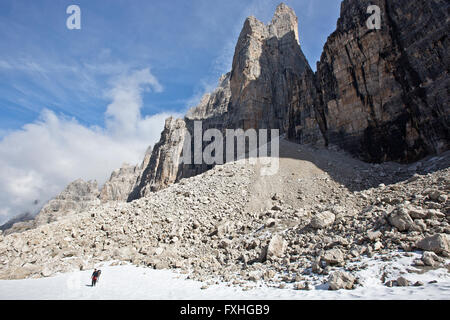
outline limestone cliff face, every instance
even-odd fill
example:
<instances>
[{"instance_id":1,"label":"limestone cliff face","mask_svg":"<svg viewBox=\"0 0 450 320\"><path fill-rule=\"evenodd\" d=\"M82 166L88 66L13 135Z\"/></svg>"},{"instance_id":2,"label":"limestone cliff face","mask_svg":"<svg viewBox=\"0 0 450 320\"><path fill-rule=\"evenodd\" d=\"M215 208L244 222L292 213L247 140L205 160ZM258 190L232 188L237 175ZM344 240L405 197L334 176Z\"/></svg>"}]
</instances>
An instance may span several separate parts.
<instances>
[{"instance_id":1,"label":"limestone cliff face","mask_svg":"<svg viewBox=\"0 0 450 320\"><path fill-rule=\"evenodd\" d=\"M449 149L450 133L449 73L450 65L448 32L450 3L445 0L344 0L341 5L341 13L336 30L328 38L315 74L311 69L299 45L298 20L293 10L282 3L278 6L271 22L266 25L253 17L246 19L235 49L231 71L220 78L218 86L212 93L205 95L198 106L190 110L184 119L167 119L160 140L146 156L140 167L127 167L114 172L100 193L96 184L77 181L72 184L59 196L47 204L36 219L37 223L51 222L59 216L105 201L133 200L148 195L184 178L198 174L210 169L212 165L185 165L181 163L182 150L187 138L194 135L194 121L201 120L203 131L213 128L223 131L228 128L279 129L287 138L300 143L323 143L337 146L366 161L377 162L388 161L411 162L430 154L438 153ZM378 5L381 10L381 30L371 30L366 26L368 5Z\"/></svg>"},{"instance_id":2,"label":"limestone cliff face","mask_svg":"<svg viewBox=\"0 0 450 320\"><path fill-rule=\"evenodd\" d=\"M323 143L340 147L363 160L375 162L390 161L410 162L429 154L440 152L449 149L449 58L447 50L448 2L441 0L404 2L400 0L344 0L336 31L328 38L316 73L311 70L299 46L298 21L293 10L282 3L278 6L271 22L267 26L253 17L246 19L236 46L231 72L222 77L216 90L204 96L199 105L188 112L184 120L170 120L153 152L150 163L130 199L135 199L183 178L201 173L212 167L205 165L183 165L178 163L185 138L184 132L193 136L194 121L201 120L203 131L213 128L223 131L228 128L264 128L277 129L289 139L301 143ZM366 23L370 15L366 12L369 5L378 5L381 10L381 30L369 30Z\"/></svg>"},{"instance_id":3,"label":"limestone cliff face","mask_svg":"<svg viewBox=\"0 0 450 320\"><path fill-rule=\"evenodd\" d=\"M96 181L90 181L86 182L82 179L78 179L67 186L64 191L55 198L51 200L46 204L35 218L34 223L37 226L55 221L67 215L77 213L96 205L100 205L98 185Z\"/></svg>"},{"instance_id":4,"label":"limestone cliff face","mask_svg":"<svg viewBox=\"0 0 450 320\"><path fill-rule=\"evenodd\" d=\"M151 157L152 151L152 146L149 146L147 149L142 162L139 169L142 171L147 167Z\"/></svg>"},{"instance_id":5,"label":"limestone cliff face","mask_svg":"<svg viewBox=\"0 0 450 320\"><path fill-rule=\"evenodd\" d=\"M316 105L317 113L324 115L319 119L326 141L331 144L336 144L364 160L378 162L391 160L405 162L411 162L429 154L441 152L449 148L449 130L450 118L448 73L450 61L448 50L449 43L447 35L449 27L448 13L449 1L439 0L402 1L398 0L345 0L342 4L340 17L337 24L337 30L328 38L320 61L317 66L317 86L319 90L319 101ZM369 16L366 12L369 5L378 5L381 10L381 30L369 30L365 23Z\"/></svg>"},{"instance_id":6,"label":"limestone cliff face","mask_svg":"<svg viewBox=\"0 0 450 320\"><path fill-rule=\"evenodd\" d=\"M177 178L186 131L186 126L184 120L180 119L174 119L171 117L166 120L160 140L153 148L149 161L138 180L133 190L128 197L129 201L148 195L152 192L157 191L175 182Z\"/></svg>"},{"instance_id":7,"label":"limestone cliff face","mask_svg":"<svg viewBox=\"0 0 450 320\"><path fill-rule=\"evenodd\" d=\"M100 193L99 197L102 202L115 201L127 201L130 194L138 184L140 184L140 179L144 170L148 167L150 160L152 152L152 148L153 147L149 146L146 151L144 158L141 164L133 166L128 164L124 164L121 168L117 169L112 173L110 178L104 185Z\"/></svg>"},{"instance_id":8,"label":"limestone cliff face","mask_svg":"<svg viewBox=\"0 0 450 320\"><path fill-rule=\"evenodd\" d=\"M230 82L231 96L227 127L247 129L252 128L278 128L283 133L287 132L290 126L289 115L296 114L302 123L304 113L309 115L310 106L306 104L311 94L305 90L305 83L314 84L313 74L299 45L298 28L298 20L293 10L281 3L277 8L271 23L267 25L250 16L245 22L237 43L233 60ZM320 133L316 124L309 127L303 122L304 130L316 130Z\"/></svg>"},{"instance_id":9,"label":"limestone cliff face","mask_svg":"<svg viewBox=\"0 0 450 320\"><path fill-rule=\"evenodd\" d=\"M121 168L116 170L112 173L110 178L104 185L100 193L99 198L102 202L115 201L126 201L135 184L137 179L142 171L140 165L132 166L128 164L124 164Z\"/></svg>"},{"instance_id":10,"label":"limestone cliff face","mask_svg":"<svg viewBox=\"0 0 450 320\"><path fill-rule=\"evenodd\" d=\"M192 108L187 112L186 117L191 120L204 120L210 118L218 117L222 117L228 110L228 106L231 98L230 79L231 74L228 73L221 76L218 82L217 88L211 93L205 94L202 98L198 106Z\"/></svg>"},{"instance_id":11,"label":"limestone cliff face","mask_svg":"<svg viewBox=\"0 0 450 320\"><path fill-rule=\"evenodd\" d=\"M213 93L205 95L199 105L188 112L185 121L203 120L203 129L214 128L221 130L225 128L241 128L245 130L251 128L263 128L280 129L281 134L289 132L292 137L302 143L319 141L322 137L315 111L316 93L314 74L308 64L299 44L298 27L298 20L293 10L282 3L277 8L271 22L267 25L253 17L246 18L235 49L231 72L221 77L217 88ZM187 124L188 130L191 125Z\"/></svg>"},{"instance_id":12,"label":"limestone cliff face","mask_svg":"<svg viewBox=\"0 0 450 320\"><path fill-rule=\"evenodd\" d=\"M221 77L217 88L210 94L205 95L198 106L190 110L184 119L185 125L191 137L194 137L194 121L202 120L202 131L213 128L225 133L225 129L280 129L280 134L289 133L297 140L302 143L313 142L319 142L322 138L314 107L316 96L314 74L309 66L299 45L298 28L298 20L293 10L282 3L277 8L272 21L266 25L253 17L246 18L236 46L231 72ZM204 164L189 165L182 164L178 169L177 180L204 172L213 166ZM226 147L226 141L224 141L224 151Z\"/></svg>"},{"instance_id":13,"label":"limestone cliff face","mask_svg":"<svg viewBox=\"0 0 450 320\"><path fill-rule=\"evenodd\" d=\"M278 7L270 24L266 25L253 17L246 19L236 47L231 71L220 78L217 88L211 93L204 96L198 106L191 109L183 120L168 120L159 142L154 148L149 164L129 198L131 200L147 195L183 178L199 174L213 167L205 164L187 165L180 162L183 147L187 133L194 138L194 121L200 120L202 124L202 131L212 128L218 129L223 132L229 128L255 129L262 128L280 129L281 133L287 132L292 124L288 118L291 113L301 124L294 124L294 136L298 132L305 132L299 140L304 141L313 136L315 141L322 137L317 122L308 120L315 115L313 106L308 103L315 100L315 90L305 95L304 91L314 89L313 74L300 48L298 34L298 20L293 10L281 3Z\"/></svg>"}]
</instances>

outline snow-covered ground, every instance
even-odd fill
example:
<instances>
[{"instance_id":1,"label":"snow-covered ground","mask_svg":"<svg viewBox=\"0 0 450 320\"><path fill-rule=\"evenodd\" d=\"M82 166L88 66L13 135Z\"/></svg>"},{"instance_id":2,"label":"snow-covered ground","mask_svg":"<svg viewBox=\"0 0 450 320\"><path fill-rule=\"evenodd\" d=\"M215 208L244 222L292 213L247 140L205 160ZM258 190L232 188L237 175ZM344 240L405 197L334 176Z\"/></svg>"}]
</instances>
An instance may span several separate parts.
<instances>
[{"instance_id":1,"label":"snow-covered ground","mask_svg":"<svg viewBox=\"0 0 450 320\"><path fill-rule=\"evenodd\" d=\"M284 289L274 288L259 284L251 283L254 288L246 291L239 287L230 287L225 284L212 285L203 290L204 283L185 279L186 275L179 274L169 270L156 270L128 265L118 266L102 266L102 276L96 287L90 287L90 276L93 270L62 274L49 278L18 280L0 280L0 299L114 299L148 299L155 300L164 299L191 300L206 299L240 300L253 299L257 300L272 299L321 299L441 299L450 300L450 274L446 268L441 268L423 273L411 272L416 271L411 265L412 260L421 256L416 253L409 257L400 254L390 262L383 261L375 257L361 262L368 266L356 274L363 285L354 290L327 291L327 285L322 283L326 277L316 277L313 290L307 291L293 290L290 284ZM425 285L418 287L398 287L388 288L381 283L380 278L383 273L389 274L388 280L395 279L399 276L403 276L412 282L421 281ZM438 283L428 283L434 280Z\"/></svg>"}]
</instances>

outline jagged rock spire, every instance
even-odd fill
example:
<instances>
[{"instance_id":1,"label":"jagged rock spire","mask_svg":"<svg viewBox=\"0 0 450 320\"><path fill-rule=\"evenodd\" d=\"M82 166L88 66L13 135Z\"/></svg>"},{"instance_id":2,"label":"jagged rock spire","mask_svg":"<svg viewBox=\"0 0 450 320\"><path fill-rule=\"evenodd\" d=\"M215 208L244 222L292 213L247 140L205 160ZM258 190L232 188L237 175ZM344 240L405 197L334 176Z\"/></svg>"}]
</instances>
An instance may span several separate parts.
<instances>
[{"instance_id":1,"label":"jagged rock spire","mask_svg":"<svg viewBox=\"0 0 450 320\"><path fill-rule=\"evenodd\" d=\"M269 26L271 33L280 38L293 31L296 41L299 42L298 27L298 19L293 9L289 7L284 3L280 3L276 9L276 10L271 23Z\"/></svg>"}]
</instances>

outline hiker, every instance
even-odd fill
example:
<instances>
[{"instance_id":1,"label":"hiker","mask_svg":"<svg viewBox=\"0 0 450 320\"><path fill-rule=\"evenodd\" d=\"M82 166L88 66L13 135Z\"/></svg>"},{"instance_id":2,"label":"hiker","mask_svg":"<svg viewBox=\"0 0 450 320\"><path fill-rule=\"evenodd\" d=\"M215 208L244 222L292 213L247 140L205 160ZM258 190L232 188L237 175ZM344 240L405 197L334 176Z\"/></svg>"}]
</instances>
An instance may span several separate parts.
<instances>
[{"instance_id":1,"label":"hiker","mask_svg":"<svg viewBox=\"0 0 450 320\"><path fill-rule=\"evenodd\" d=\"M90 286L94 287L95 286L99 276L99 271L96 269L94 269L94 271L91 277L92 281L92 285Z\"/></svg>"}]
</instances>

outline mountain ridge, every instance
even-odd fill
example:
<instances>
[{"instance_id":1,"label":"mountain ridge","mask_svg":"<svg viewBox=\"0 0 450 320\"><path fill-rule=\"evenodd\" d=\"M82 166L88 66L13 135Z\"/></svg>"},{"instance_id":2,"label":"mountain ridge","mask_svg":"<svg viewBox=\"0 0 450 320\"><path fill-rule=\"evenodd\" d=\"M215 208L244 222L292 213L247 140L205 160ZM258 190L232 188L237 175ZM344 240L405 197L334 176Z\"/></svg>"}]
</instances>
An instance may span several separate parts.
<instances>
[{"instance_id":1,"label":"mountain ridge","mask_svg":"<svg viewBox=\"0 0 450 320\"><path fill-rule=\"evenodd\" d=\"M84 270L111 265L131 264L156 269L175 269L205 283L203 289L216 282L248 289L264 285L275 288L299 290L348 290L375 285L379 288L398 286L416 286L430 288L436 282L422 283L415 280L409 272L426 273L431 278L440 273L438 287L445 291L449 284L450 232L450 152L448 146L448 54L444 49L448 41L446 34L431 24L450 5L441 0L405 2L373 0L369 2L380 6L383 21L381 30L369 30L366 25L368 1L344 0L336 31L328 39L316 73L312 72L298 42L298 21L293 10L283 4L277 7L272 23L265 24L251 17L246 20L237 44L231 71L220 78L218 86L182 119L167 118L160 140L146 156L140 167L129 166L112 174L101 201L96 183L77 181L49 204L40 218L47 222L20 233L0 234L0 279L47 278L59 273ZM215 165L182 163L184 146L195 147L192 137L198 120L202 123L202 133L211 128L222 133L228 129L276 129L280 130L279 169L272 175L263 175L261 161L237 160ZM380 266L368 277L364 277L369 264ZM407 260L399 273L398 259Z\"/></svg>"},{"instance_id":2,"label":"mountain ridge","mask_svg":"<svg viewBox=\"0 0 450 320\"><path fill-rule=\"evenodd\" d=\"M422 54L432 38L435 45L443 46L449 39L438 36L442 29L430 27L433 32L426 36L417 33L427 20L443 15L436 10L449 7L444 1L418 1L403 8L400 1L365 1L344 0L341 5L341 15L337 22L337 28L328 38L315 74L311 69L299 45L298 20L294 11L283 3L277 7L271 23L265 24L253 17L246 18L236 46L231 71L220 78L217 89L203 97L199 105L188 111L184 119L167 119L160 140L147 155L140 169L122 188L119 181L115 184L115 188L125 190L117 200L131 201L150 194L182 179L196 175L211 169L211 165L187 165L180 163L182 148L187 134L193 135L193 122L202 120L203 131L212 128L223 131L229 128L276 128L290 140L302 144L313 144L342 149L359 158L371 162L397 161L410 162L448 149L449 141L448 67L447 53L431 52L427 55L437 61L437 66L426 72L416 63L411 62L413 54L419 62L427 59L419 54L414 44L419 41ZM379 5L382 13L382 30L368 30L365 23L368 16L366 9L370 3ZM412 36L399 29L401 14L393 16L393 12L400 12L407 16L409 12L418 12L422 8L428 9L418 14L417 27L406 29ZM423 85L413 66L426 75L431 74ZM112 194L104 186L103 201L114 200ZM433 99L436 111L425 109ZM433 94L424 98L425 84ZM409 47L404 43L409 40Z\"/></svg>"}]
</instances>

